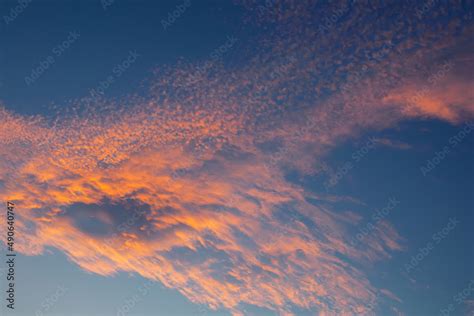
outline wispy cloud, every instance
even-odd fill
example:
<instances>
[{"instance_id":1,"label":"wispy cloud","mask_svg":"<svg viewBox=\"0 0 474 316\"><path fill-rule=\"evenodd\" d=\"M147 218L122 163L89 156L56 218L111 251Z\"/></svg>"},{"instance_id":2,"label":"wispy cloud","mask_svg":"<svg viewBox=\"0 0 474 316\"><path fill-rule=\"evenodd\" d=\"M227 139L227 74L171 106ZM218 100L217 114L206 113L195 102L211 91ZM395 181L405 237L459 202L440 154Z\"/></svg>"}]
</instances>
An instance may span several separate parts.
<instances>
[{"instance_id":1,"label":"wispy cloud","mask_svg":"<svg viewBox=\"0 0 474 316\"><path fill-rule=\"evenodd\" d=\"M245 64L236 69L219 64L199 73L205 80L189 81L199 66L183 64L157 70L147 96L130 96L125 105L104 101L111 111L101 111L102 104L78 104L78 116L63 115L54 121L44 117L25 117L2 108L0 112L1 125L0 198L15 201L21 211L18 227L25 242L19 245L19 251L29 254L40 254L47 246L60 249L85 270L104 275L112 275L119 271L134 272L177 289L193 302L206 304L212 308L227 308L237 315L243 302L286 313L292 306L337 314L373 313L370 303L380 296L395 301L400 299L387 289L381 291L371 284L363 269L367 264L389 258L393 252L403 249L400 236L387 220L379 221L363 243L350 244L360 217L350 213L339 213L331 202L339 197L314 194L287 180L285 173L289 168L305 174L323 164L326 154L340 143L365 131L391 127L402 120L416 118L436 118L458 124L473 115L472 96L463 92L473 84L463 79L457 63L440 82L441 88L432 89L413 104L407 101L418 91L423 73L433 67L433 61L457 45L445 41L454 31L448 27L434 36L428 25L445 23L413 19L395 20L389 26L370 18L382 9L354 5L336 21L330 32L318 33L307 23L315 17L298 11L297 1L288 8L279 4L272 13L273 20L288 28L294 36L268 31ZM404 149L409 148L396 140L379 139L379 143ZM380 37L367 41L368 29L380 28ZM271 68L289 64L288 70L272 76ZM270 169L267 162L278 152L284 153ZM407 25L416 28L421 35L414 36ZM327 202L323 204L309 202L311 198ZM464 63L459 68L472 67L472 63ZM266 23L261 15L258 23Z\"/></svg>"}]
</instances>

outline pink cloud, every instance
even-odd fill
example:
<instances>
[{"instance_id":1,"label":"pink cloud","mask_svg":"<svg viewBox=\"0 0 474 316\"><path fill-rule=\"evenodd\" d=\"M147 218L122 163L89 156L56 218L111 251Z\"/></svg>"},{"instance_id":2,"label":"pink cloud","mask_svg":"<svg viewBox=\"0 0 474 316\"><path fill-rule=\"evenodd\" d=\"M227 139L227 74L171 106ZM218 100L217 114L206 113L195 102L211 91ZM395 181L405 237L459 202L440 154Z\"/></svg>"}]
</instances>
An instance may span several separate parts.
<instances>
[{"instance_id":1,"label":"pink cloud","mask_svg":"<svg viewBox=\"0 0 474 316\"><path fill-rule=\"evenodd\" d=\"M112 275L119 271L133 272L176 289L193 302L206 304L212 308L227 308L238 316L240 304L247 303L288 314L288 305L320 311L322 315L375 312L369 305L381 292L391 300L399 301L398 297L386 289L380 290L370 283L364 269L402 249L401 237L387 221L381 221L362 245L351 246L352 232L362 218L353 212L338 214L331 205L342 197L312 193L284 178L288 166L305 175L321 171L326 155L343 141L356 138L363 132L389 128L406 119L435 118L456 124L473 116L472 83L461 71L473 65L464 58L438 80L436 88L409 102L426 83L423 77L448 49L460 48L445 39L453 30L448 28L438 34L441 39L434 39L426 26L406 21L425 35L418 38L402 38L400 20L388 27L376 41L364 38L374 26L360 21L369 9L360 7L346 20L342 20L329 33L317 34L303 22L314 17L299 14L303 9L295 2L292 10L277 9L275 17L298 35L286 37L279 33L271 34L241 68L235 70L216 63L210 72L198 72L200 80L196 80L196 66L183 64L167 69L157 69L147 96L133 98L132 107L111 104L109 113L100 112L100 105L92 106L81 116L61 116L55 124L42 117L25 117L0 108L0 152L4 158L0 162L0 198L16 202L20 215L18 230L25 242L18 245L19 251L33 255L41 254L47 246L59 249L84 270L103 275ZM95 210L94 223L104 228L96 233L83 228L72 210L76 207ZM142 207L147 210L135 217L134 208L128 209L123 203L131 199L137 209ZM395 140L381 140L386 145L407 148ZM356 27L361 27L353 37L340 36ZM309 203L308 198L323 200L326 206ZM375 50L377 58L365 58Z\"/></svg>"}]
</instances>

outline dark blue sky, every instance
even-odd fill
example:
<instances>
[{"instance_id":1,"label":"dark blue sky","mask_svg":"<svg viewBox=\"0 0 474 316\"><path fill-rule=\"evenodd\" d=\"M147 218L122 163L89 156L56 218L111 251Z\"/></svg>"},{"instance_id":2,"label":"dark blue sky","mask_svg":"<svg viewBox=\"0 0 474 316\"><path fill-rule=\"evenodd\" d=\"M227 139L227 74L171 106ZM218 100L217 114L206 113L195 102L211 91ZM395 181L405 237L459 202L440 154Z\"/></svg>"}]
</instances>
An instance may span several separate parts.
<instances>
[{"instance_id":1,"label":"dark blue sky","mask_svg":"<svg viewBox=\"0 0 474 316\"><path fill-rule=\"evenodd\" d=\"M301 124L291 115L319 106L345 82L353 80L353 67L360 69L369 59L367 51L378 52L387 32L394 50L363 76L381 73L381 78L393 76L394 81L408 80L407 86L414 87L436 63L445 57L472 60L472 45L457 42L457 31L450 34L452 49L431 55L445 40L437 27L459 20L472 28L472 6L465 3L447 9L439 3L400 31L389 29L401 9L395 4L377 10L369 5L344 10L345 6L308 6L307 14L297 5L274 20L248 21L256 11L229 1L148 1L47 1L33 0L23 7L16 1L2 1L0 8L2 17L0 33L0 105L22 116L34 115L49 116L58 108L62 112L77 100L89 97L91 89L103 88L105 101L147 96L156 72L168 70L182 64L200 64L212 58L212 52L231 38L238 38L232 49L221 56L225 68L246 69L247 79L240 72L234 77L251 83L241 88L234 84L223 85L234 78L216 75L223 83L221 89L210 84L202 94L220 96L221 90L241 92L242 104L250 103L259 114L253 132L257 134L276 117L288 118L289 124L279 126L277 136L269 142L269 151L278 151L278 143L292 142L300 134L291 132L291 126ZM405 108L399 122L391 123L392 116L368 111L367 120L361 119L365 110L341 118L346 122L354 121L354 129L328 138L332 145L314 151L314 155L322 155L330 171L315 175L302 173L297 164L283 168L287 181L319 196L342 196L340 205L330 199L325 200L337 214L351 211L361 217L360 223L346 231L353 237L372 221L374 213L386 206L392 197L400 202L385 218L400 235L402 249L395 251L386 245L382 252L389 253L387 261L347 261L350 265L359 268L375 288L388 290L397 297L390 302L384 298L376 309L377 315L439 315L449 307L451 315L466 315L474 307L474 290L459 304L454 297L474 280L473 216L474 202L474 138L470 128L456 145L452 146L452 137L459 136L472 113L472 91L463 91L469 103L460 119L452 119L443 112L421 106L411 112ZM147 280L135 272L119 272L111 276L102 276L82 269L63 252L47 245L46 251L39 256L22 255L18 257L18 308L13 314L2 305L0 310L8 315L32 315L38 310L45 315L115 315ZM222 306L216 311L192 303L182 292L156 282L127 315L230 315L230 311ZM275 89L270 96L279 101L256 107L259 99L246 100L268 74ZM450 151L425 176L420 169L447 145ZM291 33L299 15L319 17L312 20L301 19L313 33ZM296 72L287 60L274 62L272 58L286 53L304 60ZM338 10L345 11L325 31L316 32L316 27ZM276 315L270 310L243 303L249 315ZM362 95L378 94L379 90L363 81L355 90ZM59 285L67 289L49 309L41 305L57 291ZM408 55L419 56L427 65L405 66L403 58ZM294 304L291 310L297 315L315 314L318 309L306 310ZM354 158L372 137L376 145L358 158ZM443 87L430 95L451 95L451 90ZM312 142L304 139L301 152L308 154ZM254 64L246 65L247 57L253 55L254 46L257 58ZM218 157L209 160L199 172L220 161ZM448 12L432 22L430 12ZM305 227L318 227L309 218L302 218ZM416 40L431 32L436 32L427 42ZM354 20L364 26L357 29L345 24ZM463 105L461 96L448 105L455 107ZM277 37L280 44L272 46L265 42ZM327 185L338 171L341 177L331 185ZM395 98L404 95L405 89L395 90ZM352 165L347 173L341 169L347 162ZM180 12L173 21L168 18L175 10ZM367 123L374 116L383 123ZM88 212L79 219L87 225ZM371 21L377 21L380 30L370 26ZM12 19L11 9L21 6ZM62 218L78 219L66 212ZM230 92L227 102L235 102ZM420 257L426 247L433 248ZM334 120L328 110L328 121ZM78 203L68 211L85 204ZM337 251L336 258L345 256ZM290 213L291 205L283 210ZM449 82L459 82L449 77Z\"/></svg>"},{"instance_id":2,"label":"dark blue sky","mask_svg":"<svg viewBox=\"0 0 474 316\"><path fill-rule=\"evenodd\" d=\"M66 101L86 96L112 73L114 68L125 60L131 51L139 55L132 67L105 92L108 97L122 96L136 90L151 73L154 68L175 64L182 59L187 61L206 60L214 49L226 42L229 35L241 38L250 31L242 28L241 20L244 12L243 8L226 1L207 1L198 5L192 4L168 27L163 27L162 20L168 21L168 14L173 12L183 1L173 1L153 3L143 1L137 5L121 1L115 1L104 9L100 1L74 2L46 1L32 1L17 17L12 23L2 25L2 78L3 86L0 97L8 107L14 107L17 112L32 114L42 113L53 102L63 107ZM28 86L24 80L51 55L56 61L41 75L41 79ZM7 1L2 3L6 13L15 5L16 1ZM71 41L67 38L71 32L77 32L80 36ZM56 49L65 41L70 41L64 49ZM62 52L59 57L56 52Z\"/></svg>"}]
</instances>

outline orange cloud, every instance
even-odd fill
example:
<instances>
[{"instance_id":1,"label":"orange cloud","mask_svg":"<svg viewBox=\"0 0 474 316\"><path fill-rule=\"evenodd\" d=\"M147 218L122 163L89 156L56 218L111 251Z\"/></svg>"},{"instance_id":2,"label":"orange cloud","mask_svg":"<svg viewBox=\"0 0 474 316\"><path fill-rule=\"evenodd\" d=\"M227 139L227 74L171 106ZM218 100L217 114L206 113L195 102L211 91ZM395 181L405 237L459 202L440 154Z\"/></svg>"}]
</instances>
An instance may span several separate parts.
<instances>
[{"instance_id":1,"label":"orange cloud","mask_svg":"<svg viewBox=\"0 0 474 316\"><path fill-rule=\"evenodd\" d=\"M147 96L130 98L128 106L112 104L106 113L101 111L102 104L88 105L80 116L60 115L55 122L42 117L26 117L0 107L0 154L0 199L15 201L19 213L18 230L25 243L18 244L19 252L38 255L47 247L58 248L83 269L102 275L112 275L119 271L133 272L178 290L193 302L206 304L212 308L226 308L239 315L243 304L251 304L288 314L291 306L319 311L321 315L373 314L373 304L379 295L395 301L400 299L386 289L380 290L370 283L363 268L402 249L400 236L388 222L381 221L362 245L350 245L354 229L361 217L353 213L338 214L331 207L310 203L309 199L323 200L327 206L342 197L314 194L287 180L284 173L289 167L305 175L315 171L321 172L325 155L342 141L368 130L388 128L405 119L430 117L457 123L472 115L472 84L454 70L438 81L440 87L407 104L423 82L420 78L434 63L425 60L427 53L439 59L452 44L436 40L428 31L430 26L411 21L396 21L391 26L368 24L366 14L377 14L361 7L327 32L315 34L309 23L316 19L303 13L304 7L295 3L290 11L280 7L272 14L296 35L285 38L283 33L271 33L245 65L235 70L218 64L195 80L196 65L179 65L170 69L158 69ZM421 35L417 39L400 33L416 27ZM375 41L368 37L377 28L385 29ZM449 36L453 28L444 28L437 37ZM357 34L344 38L340 35L357 28Z\"/></svg>"},{"instance_id":2,"label":"orange cloud","mask_svg":"<svg viewBox=\"0 0 474 316\"><path fill-rule=\"evenodd\" d=\"M474 82L472 77L465 77L455 73L464 70L461 68L473 69L473 60L463 60L458 62L458 65L454 65L452 61L440 67L427 79L419 79L415 82L411 82L399 88L387 95L384 99L385 102L390 102L399 104L402 108L402 113L409 117L418 117L435 118L448 121L452 123L457 123L465 121L474 116Z\"/></svg>"},{"instance_id":3,"label":"orange cloud","mask_svg":"<svg viewBox=\"0 0 474 316\"><path fill-rule=\"evenodd\" d=\"M47 145L29 143L29 154L16 158L16 167L2 166L2 179L5 183L0 198L16 201L21 217L17 228L28 243L18 245L20 251L29 254L38 254L46 247L54 247L66 253L71 260L86 270L103 275L111 275L118 271L134 272L179 290L193 302L207 304L213 308L227 308L238 314L240 304L247 303L284 312L290 303L303 308L327 310L335 309L349 313L354 309L364 310L365 302L374 300L376 290L362 273L339 257L358 259L360 250L346 246L349 235L345 231L354 223L344 221L327 209L310 204L306 200L311 194L284 180L283 176L265 167L265 158L254 148L254 152L222 146L204 151L204 158L199 158L172 141L159 148L150 143L146 148L121 152L114 162L103 165L104 153L112 153L132 141L134 127L127 124L125 119L107 126L95 125L90 121L75 138L63 136L70 131L60 128L42 131L61 143ZM385 249L399 249L397 233L392 232L384 246L363 249L369 260L378 260L387 256ZM39 126L22 125L23 139L31 137L30 132L39 133ZM302 217L290 220L278 217L291 210ZM92 232L80 222L84 220L102 228ZM198 137L207 137L208 132L198 128L192 131ZM10 144L12 150L23 146L22 141ZM162 135L163 131L156 131L143 137ZM131 207L126 205L126 199L135 201ZM97 137L89 132L101 130ZM121 134L117 135L116 126L120 126ZM81 144L81 139L88 139L89 143ZM136 213L141 207L147 211ZM34 230L28 229L33 222Z\"/></svg>"}]
</instances>

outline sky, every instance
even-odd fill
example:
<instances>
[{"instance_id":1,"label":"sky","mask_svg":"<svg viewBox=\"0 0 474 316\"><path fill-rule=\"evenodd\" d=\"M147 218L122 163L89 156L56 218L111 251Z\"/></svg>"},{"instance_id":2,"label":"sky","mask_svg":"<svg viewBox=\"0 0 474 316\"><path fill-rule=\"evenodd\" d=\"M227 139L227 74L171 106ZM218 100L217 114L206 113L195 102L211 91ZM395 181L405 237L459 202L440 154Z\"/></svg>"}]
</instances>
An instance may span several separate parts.
<instances>
[{"instance_id":1,"label":"sky","mask_svg":"<svg viewBox=\"0 0 474 316\"><path fill-rule=\"evenodd\" d=\"M473 3L469 1L338 1L330 2L278 0L190 1L91 0L86 1L8 0L0 3L0 199L4 206L0 230L1 315L165 315L474 315L474 196ZM7 201L15 203L15 309L7 308Z\"/></svg>"}]
</instances>

